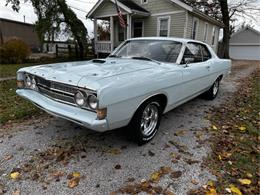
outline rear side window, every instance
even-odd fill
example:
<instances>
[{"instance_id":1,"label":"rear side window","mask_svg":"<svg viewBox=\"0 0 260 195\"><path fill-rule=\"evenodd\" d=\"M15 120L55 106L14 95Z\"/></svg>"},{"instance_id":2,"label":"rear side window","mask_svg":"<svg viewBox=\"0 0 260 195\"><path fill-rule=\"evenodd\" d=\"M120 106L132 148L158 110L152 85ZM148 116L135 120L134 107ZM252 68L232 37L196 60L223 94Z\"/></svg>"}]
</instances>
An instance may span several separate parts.
<instances>
[{"instance_id":1,"label":"rear side window","mask_svg":"<svg viewBox=\"0 0 260 195\"><path fill-rule=\"evenodd\" d=\"M185 50L182 61L181 63L184 64L187 62L185 61L189 61L189 63L194 63L203 62L208 60L212 58L211 54L206 46L202 44L196 43L188 43Z\"/></svg>"},{"instance_id":2,"label":"rear side window","mask_svg":"<svg viewBox=\"0 0 260 195\"><path fill-rule=\"evenodd\" d=\"M202 60L205 61L209 60L209 58L210 60L212 56L211 55L210 51L208 49L205 45L201 45L201 47L203 58Z\"/></svg>"}]
</instances>

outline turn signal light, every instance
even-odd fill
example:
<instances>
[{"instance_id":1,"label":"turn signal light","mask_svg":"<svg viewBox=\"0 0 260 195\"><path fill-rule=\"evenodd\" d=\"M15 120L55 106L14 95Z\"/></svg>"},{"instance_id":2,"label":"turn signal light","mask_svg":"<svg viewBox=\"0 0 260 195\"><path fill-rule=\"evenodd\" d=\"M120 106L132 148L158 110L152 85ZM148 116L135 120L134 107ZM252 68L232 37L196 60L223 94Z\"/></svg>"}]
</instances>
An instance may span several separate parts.
<instances>
[{"instance_id":1,"label":"turn signal light","mask_svg":"<svg viewBox=\"0 0 260 195\"><path fill-rule=\"evenodd\" d=\"M102 120L106 118L107 114L107 108L102 108L104 109L97 109L97 118L100 120Z\"/></svg>"},{"instance_id":2,"label":"turn signal light","mask_svg":"<svg viewBox=\"0 0 260 195\"><path fill-rule=\"evenodd\" d=\"M17 80L17 88L20 89L24 88L24 81L22 80Z\"/></svg>"}]
</instances>

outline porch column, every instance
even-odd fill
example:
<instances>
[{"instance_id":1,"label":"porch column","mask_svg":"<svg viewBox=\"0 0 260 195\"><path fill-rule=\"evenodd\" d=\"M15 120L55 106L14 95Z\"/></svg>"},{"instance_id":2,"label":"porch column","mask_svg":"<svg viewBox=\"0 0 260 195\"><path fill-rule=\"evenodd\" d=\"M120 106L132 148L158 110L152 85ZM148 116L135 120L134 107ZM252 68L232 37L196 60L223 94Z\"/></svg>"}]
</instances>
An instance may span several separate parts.
<instances>
[{"instance_id":1,"label":"porch column","mask_svg":"<svg viewBox=\"0 0 260 195\"><path fill-rule=\"evenodd\" d=\"M113 16L110 16L110 35L111 49L111 53L114 49L114 21Z\"/></svg>"},{"instance_id":2,"label":"porch column","mask_svg":"<svg viewBox=\"0 0 260 195\"><path fill-rule=\"evenodd\" d=\"M132 30L131 31L132 23L132 18L130 14L127 14L127 39L131 38Z\"/></svg>"},{"instance_id":3,"label":"porch column","mask_svg":"<svg viewBox=\"0 0 260 195\"><path fill-rule=\"evenodd\" d=\"M97 40L97 20L95 17L94 22L94 40L95 50L95 54L97 54L96 46Z\"/></svg>"}]
</instances>

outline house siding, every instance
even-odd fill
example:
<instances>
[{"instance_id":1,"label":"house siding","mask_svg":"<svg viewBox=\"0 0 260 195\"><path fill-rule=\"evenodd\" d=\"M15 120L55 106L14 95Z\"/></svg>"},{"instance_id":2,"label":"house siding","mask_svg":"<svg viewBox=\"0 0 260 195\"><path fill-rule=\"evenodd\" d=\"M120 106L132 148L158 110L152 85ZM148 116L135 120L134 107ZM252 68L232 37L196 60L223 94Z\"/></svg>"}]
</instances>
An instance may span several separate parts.
<instances>
[{"instance_id":1,"label":"house siding","mask_svg":"<svg viewBox=\"0 0 260 195\"><path fill-rule=\"evenodd\" d=\"M161 0L148 0L148 3L146 4L141 4L141 0L134 0L137 4L141 6L150 12L151 14L155 14L165 12L169 12L183 10L182 8L181 8L169 1Z\"/></svg>"}]
</instances>

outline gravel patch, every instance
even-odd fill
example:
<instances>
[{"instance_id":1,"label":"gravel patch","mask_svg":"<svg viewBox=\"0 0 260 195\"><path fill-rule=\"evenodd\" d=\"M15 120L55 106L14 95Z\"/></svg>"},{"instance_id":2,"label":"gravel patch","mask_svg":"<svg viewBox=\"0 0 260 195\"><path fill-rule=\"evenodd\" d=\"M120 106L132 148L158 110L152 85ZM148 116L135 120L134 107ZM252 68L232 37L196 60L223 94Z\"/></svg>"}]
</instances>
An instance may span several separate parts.
<instances>
[{"instance_id":1,"label":"gravel patch","mask_svg":"<svg viewBox=\"0 0 260 195\"><path fill-rule=\"evenodd\" d=\"M139 182L145 179L149 179L151 174L162 167L166 166L175 171L181 171L181 176L177 178L172 178L167 175L161 178L160 182L157 184L179 195L185 194L190 190L202 185L206 184L208 180L215 180L214 176L210 174L208 170L200 166L204 157L210 153L210 148L209 143L204 141L210 136L202 129L211 125L207 119L207 115L210 109L223 103L236 91L240 79L248 76L256 68L253 66L248 66L241 69L237 70L231 75L224 79L221 85L220 95L213 101L209 101L197 98L177 108L163 116L159 133L152 142L140 147L127 140L123 134L124 129L100 134L61 119L49 117L41 119L39 122L30 124L19 124L0 131L9 131L13 133L0 135L0 195L1 193L1 185L3 185L5 194L12 194L15 190L20 190L22 194L101 194L99 195L109 194L130 183ZM38 154L43 153L54 147L60 148L61 150L70 149L68 154L60 161L51 164L45 169L39 172L41 179L33 179L29 177L30 173L21 172L21 176L20 180L11 180L9 174L15 169L20 168L29 162L32 165L39 168L42 163L48 163L49 160L41 161L43 157ZM78 186L72 189L68 188L68 174L75 171L80 173L81 177ZM57 180L48 181L51 172L58 170L64 174ZM19 128L19 131L14 131L10 128Z\"/></svg>"}]
</instances>

